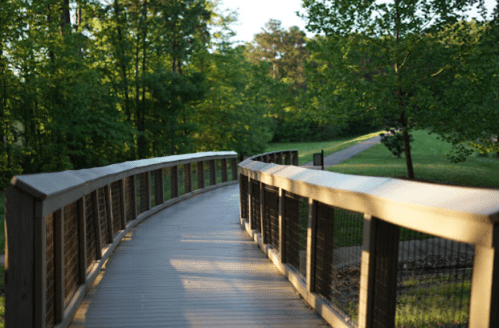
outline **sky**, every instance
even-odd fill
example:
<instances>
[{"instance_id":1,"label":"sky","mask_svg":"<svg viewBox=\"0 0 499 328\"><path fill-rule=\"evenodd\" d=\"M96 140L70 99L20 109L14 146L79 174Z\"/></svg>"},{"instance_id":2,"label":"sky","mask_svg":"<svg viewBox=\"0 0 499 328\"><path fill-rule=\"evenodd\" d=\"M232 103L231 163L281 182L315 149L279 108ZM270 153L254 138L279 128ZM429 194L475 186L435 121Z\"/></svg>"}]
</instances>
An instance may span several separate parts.
<instances>
[{"instance_id":1,"label":"sky","mask_svg":"<svg viewBox=\"0 0 499 328\"><path fill-rule=\"evenodd\" d=\"M237 10L239 14L237 22L232 27L237 34L233 41L238 41L249 42L253 40L255 34L260 33L265 24L271 19L276 19L282 21L282 27L287 30L292 26L298 26L300 30L305 31L305 22L294 13L298 11L304 11L301 7L301 0L224 0L221 8ZM309 32L307 36L312 36Z\"/></svg>"},{"instance_id":2,"label":"sky","mask_svg":"<svg viewBox=\"0 0 499 328\"><path fill-rule=\"evenodd\" d=\"M294 13L305 10L301 6L301 0L222 0L221 8L235 10L239 13L238 22L232 26L232 27L237 34L233 41L251 42L255 34L260 33L266 22L273 18L282 21L282 27L286 30L295 25L301 30L306 32L305 27L305 22ZM485 0L489 13L496 4L496 0ZM308 38L314 35L307 32Z\"/></svg>"}]
</instances>

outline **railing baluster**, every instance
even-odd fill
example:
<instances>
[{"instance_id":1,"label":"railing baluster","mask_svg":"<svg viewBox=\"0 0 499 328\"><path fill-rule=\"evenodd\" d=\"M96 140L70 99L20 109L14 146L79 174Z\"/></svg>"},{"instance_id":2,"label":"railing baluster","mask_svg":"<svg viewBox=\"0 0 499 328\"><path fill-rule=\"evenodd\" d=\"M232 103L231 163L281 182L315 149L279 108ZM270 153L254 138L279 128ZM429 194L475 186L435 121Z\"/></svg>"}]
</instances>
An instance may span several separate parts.
<instances>
[{"instance_id":1,"label":"railing baluster","mask_svg":"<svg viewBox=\"0 0 499 328\"><path fill-rule=\"evenodd\" d=\"M209 172L210 186L212 186L216 184L216 165L215 160L209 160L208 162L209 168Z\"/></svg>"},{"instance_id":2,"label":"railing baluster","mask_svg":"<svg viewBox=\"0 0 499 328\"><path fill-rule=\"evenodd\" d=\"M170 181L171 195L171 199L179 197L179 170L178 166L174 166L170 167Z\"/></svg>"},{"instance_id":3,"label":"railing baluster","mask_svg":"<svg viewBox=\"0 0 499 328\"><path fill-rule=\"evenodd\" d=\"M114 239L113 228L113 213L112 206L111 189L110 185L106 185L104 188L105 197L106 211L108 230L107 228L108 234L108 239L109 243L112 243Z\"/></svg>"},{"instance_id":4,"label":"railing baluster","mask_svg":"<svg viewBox=\"0 0 499 328\"><path fill-rule=\"evenodd\" d=\"M87 263L86 240L86 224L85 220L86 216L86 207L85 196L84 196L78 200L78 221L79 243L79 284L85 284L86 278Z\"/></svg>"},{"instance_id":5,"label":"railing baluster","mask_svg":"<svg viewBox=\"0 0 499 328\"><path fill-rule=\"evenodd\" d=\"M96 259L99 260L102 258L102 252L101 233L101 226L100 221L101 221L99 208L98 203L98 191L96 190L92 192L93 203L94 205L94 219L96 238Z\"/></svg>"},{"instance_id":6,"label":"railing baluster","mask_svg":"<svg viewBox=\"0 0 499 328\"><path fill-rule=\"evenodd\" d=\"M292 160L292 164L296 166L300 165L299 164L299 162L298 151L294 151L292 153L293 155Z\"/></svg>"},{"instance_id":7,"label":"railing baluster","mask_svg":"<svg viewBox=\"0 0 499 328\"><path fill-rule=\"evenodd\" d=\"M197 175L198 185L198 189L202 189L205 188L205 184L204 167L204 161L198 161L197 164Z\"/></svg>"},{"instance_id":8,"label":"railing baluster","mask_svg":"<svg viewBox=\"0 0 499 328\"><path fill-rule=\"evenodd\" d=\"M480 245L475 245L473 272L471 284L470 315L469 328L488 328L499 327L499 232L499 223L495 223L493 231L493 247L487 247Z\"/></svg>"},{"instance_id":9,"label":"railing baluster","mask_svg":"<svg viewBox=\"0 0 499 328\"><path fill-rule=\"evenodd\" d=\"M306 281L307 291L311 293L315 293L315 280L316 258L315 254L316 248L316 244L317 212L317 204L310 197L308 200L309 210L307 232L307 246L306 250L307 254L306 259Z\"/></svg>"},{"instance_id":10,"label":"railing baluster","mask_svg":"<svg viewBox=\"0 0 499 328\"><path fill-rule=\"evenodd\" d=\"M226 158L222 158L224 159L221 159L221 170L222 182L227 182L228 180L227 160Z\"/></svg>"},{"instance_id":11,"label":"railing baluster","mask_svg":"<svg viewBox=\"0 0 499 328\"><path fill-rule=\"evenodd\" d=\"M287 262L286 257L286 230L284 217L284 210L285 192L282 188L278 188L278 212L279 234L279 252L281 260L281 263L285 263Z\"/></svg>"},{"instance_id":12,"label":"railing baluster","mask_svg":"<svg viewBox=\"0 0 499 328\"><path fill-rule=\"evenodd\" d=\"M120 202L121 218L121 228L123 231L126 227L127 215L126 210L126 206L125 187L125 180L123 179L119 181L120 198Z\"/></svg>"},{"instance_id":13,"label":"railing baluster","mask_svg":"<svg viewBox=\"0 0 499 328\"><path fill-rule=\"evenodd\" d=\"M42 326L46 323L46 318L47 312L46 308L47 298L46 288L47 282L47 271L46 248L47 243L46 234L47 236L46 228L47 224L45 218L42 214L42 202L37 201L35 204L34 237L34 289L33 294L34 300L34 314L35 322L43 323ZM5 240L5 244L7 245L7 240Z\"/></svg>"},{"instance_id":14,"label":"railing baluster","mask_svg":"<svg viewBox=\"0 0 499 328\"><path fill-rule=\"evenodd\" d=\"M185 194L192 192L192 184L193 186L192 179L192 168L191 163L186 163L188 164L184 164L184 190Z\"/></svg>"},{"instance_id":15,"label":"railing baluster","mask_svg":"<svg viewBox=\"0 0 499 328\"><path fill-rule=\"evenodd\" d=\"M150 179L151 172L144 172L145 176L146 194L146 202L147 208L146 206L146 211L150 210L152 207L152 200L151 181L151 177Z\"/></svg>"},{"instance_id":16,"label":"railing baluster","mask_svg":"<svg viewBox=\"0 0 499 328\"><path fill-rule=\"evenodd\" d=\"M157 206L164 203L164 171L163 169L159 169L154 171L154 175L155 185L154 184L155 190L155 206Z\"/></svg>"},{"instance_id":17,"label":"railing baluster","mask_svg":"<svg viewBox=\"0 0 499 328\"><path fill-rule=\"evenodd\" d=\"M260 222L261 232L262 244L267 244L268 242L268 237L266 233L265 224L265 203L266 203L265 199L265 195L264 186L262 182L259 182L260 202Z\"/></svg>"},{"instance_id":18,"label":"railing baluster","mask_svg":"<svg viewBox=\"0 0 499 328\"><path fill-rule=\"evenodd\" d=\"M54 213L55 237L54 235L55 262L55 323L60 323L63 319L65 307L65 276L64 243L64 209L59 209Z\"/></svg>"},{"instance_id":19,"label":"railing baluster","mask_svg":"<svg viewBox=\"0 0 499 328\"><path fill-rule=\"evenodd\" d=\"M231 162L232 180L234 181L238 180L238 173L237 162L237 158L233 158L232 157Z\"/></svg>"},{"instance_id":20,"label":"railing baluster","mask_svg":"<svg viewBox=\"0 0 499 328\"><path fill-rule=\"evenodd\" d=\"M131 186L130 186L132 194L132 205L131 203L132 209L132 220L135 220L137 217L137 194L136 189L137 183L136 176L132 174L130 182Z\"/></svg>"}]
</instances>

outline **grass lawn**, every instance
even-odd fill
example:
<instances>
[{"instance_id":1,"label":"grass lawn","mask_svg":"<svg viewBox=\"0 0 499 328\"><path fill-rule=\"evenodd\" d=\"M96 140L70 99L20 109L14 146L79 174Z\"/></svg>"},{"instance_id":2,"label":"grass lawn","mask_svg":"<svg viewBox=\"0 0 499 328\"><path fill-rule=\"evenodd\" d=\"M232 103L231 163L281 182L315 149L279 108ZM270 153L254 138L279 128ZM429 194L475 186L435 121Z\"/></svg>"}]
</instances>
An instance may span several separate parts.
<instances>
[{"instance_id":1,"label":"grass lawn","mask_svg":"<svg viewBox=\"0 0 499 328\"><path fill-rule=\"evenodd\" d=\"M499 188L499 160L491 156L483 157L476 155L470 157L464 162L456 164L450 163L443 155L451 149L451 145L441 141L434 135L430 135L424 131L415 131L414 136L414 141L412 145L412 153L414 169L416 178L439 183L488 188ZM407 177L407 171L404 157L396 159L383 144L379 144L340 164L327 168L327 170L334 172L359 175L391 177Z\"/></svg>"},{"instance_id":2,"label":"grass lawn","mask_svg":"<svg viewBox=\"0 0 499 328\"><path fill-rule=\"evenodd\" d=\"M299 154L299 166L313 160L313 154L318 153L323 149L326 156L330 154L350 147L376 136L383 131L378 132L372 133L355 137L344 137L330 141L312 142L290 143L272 143L266 148L265 152L284 150L292 150L297 149Z\"/></svg>"}]
</instances>

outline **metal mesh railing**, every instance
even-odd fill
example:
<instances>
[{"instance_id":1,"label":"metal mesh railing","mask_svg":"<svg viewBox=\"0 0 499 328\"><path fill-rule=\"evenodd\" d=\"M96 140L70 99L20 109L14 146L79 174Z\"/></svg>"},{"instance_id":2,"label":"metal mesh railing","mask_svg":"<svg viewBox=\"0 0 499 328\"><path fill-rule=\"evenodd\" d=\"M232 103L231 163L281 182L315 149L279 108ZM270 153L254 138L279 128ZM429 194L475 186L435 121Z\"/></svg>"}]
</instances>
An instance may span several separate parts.
<instances>
[{"instance_id":1,"label":"metal mesh railing","mask_svg":"<svg viewBox=\"0 0 499 328\"><path fill-rule=\"evenodd\" d=\"M117 181L111 184L111 201L113 229L113 235L116 235L122 228L122 223L121 219L122 215L121 210L121 192L120 183L121 182Z\"/></svg>"},{"instance_id":2,"label":"metal mesh railing","mask_svg":"<svg viewBox=\"0 0 499 328\"><path fill-rule=\"evenodd\" d=\"M78 203L74 202L64 208L64 277L65 275L64 284L64 305L66 308L73 296L76 292L79 284L79 251L78 220Z\"/></svg>"},{"instance_id":3,"label":"metal mesh railing","mask_svg":"<svg viewBox=\"0 0 499 328\"><path fill-rule=\"evenodd\" d=\"M260 212L260 185L258 181L252 180L251 181L250 185L251 191L251 205L250 203L251 209L251 227L261 233L262 232Z\"/></svg>"},{"instance_id":4,"label":"metal mesh railing","mask_svg":"<svg viewBox=\"0 0 499 328\"><path fill-rule=\"evenodd\" d=\"M96 231L95 222L94 203L93 198L91 194L85 196L85 200L86 210L85 209L86 216L85 220L86 230L86 252L87 272L92 268L93 264L97 259Z\"/></svg>"},{"instance_id":5,"label":"metal mesh railing","mask_svg":"<svg viewBox=\"0 0 499 328\"><path fill-rule=\"evenodd\" d=\"M241 175L240 184L241 182L240 191L241 189L240 197L241 215L243 219L248 220L249 220L249 215L248 217L249 210L248 197L248 193L249 189L248 188L248 179L245 175Z\"/></svg>"},{"instance_id":6,"label":"metal mesh railing","mask_svg":"<svg viewBox=\"0 0 499 328\"><path fill-rule=\"evenodd\" d=\"M396 327L468 327L471 284L473 268L474 246L418 232L400 227L400 240L398 254L396 312L395 317Z\"/></svg>"},{"instance_id":7,"label":"metal mesh railing","mask_svg":"<svg viewBox=\"0 0 499 328\"><path fill-rule=\"evenodd\" d=\"M134 200L133 193L133 185L132 180L133 182L133 177L128 177L124 179L125 199L126 221L128 222L132 221L135 217L135 215L133 212L133 204Z\"/></svg>"},{"instance_id":8,"label":"metal mesh railing","mask_svg":"<svg viewBox=\"0 0 499 328\"><path fill-rule=\"evenodd\" d=\"M330 299L337 312L344 315L345 319L350 320L355 323L357 322L360 284L360 267L362 250L364 222L363 214L339 208L334 208L334 216L330 218L334 221L333 251L333 261L331 269L330 293L331 291Z\"/></svg>"},{"instance_id":9,"label":"metal mesh railing","mask_svg":"<svg viewBox=\"0 0 499 328\"><path fill-rule=\"evenodd\" d=\"M330 284L332 264L333 242L334 214L334 207L322 203L316 202L315 207L316 213L315 217L316 221L316 225L314 229L315 235L315 280L315 292L329 299L331 295L331 284Z\"/></svg>"},{"instance_id":10,"label":"metal mesh railing","mask_svg":"<svg viewBox=\"0 0 499 328\"><path fill-rule=\"evenodd\" d=\"M100 221L101 241L101 247L103 248L109 243L108 224L106 207L105 194L104 188L99 188L98 190L97 188L98 203L99 217Z\"/></svg>"},{"instance_id":11,"label":"metal mesh railing","mask_svg":"<svg viewBox=\"0 0 499 328\"><path fill-rule=\"evenodd\" d=\"M142 213L148 210L148 204L149 198L148 200L149 191L147 185L147 180L146 182L148 172L147 172L137 175L138 179L137 178L138 184L138 199L139 205L137 208L139 209L139 213Z\"/></svg>"},{"instance_id":12,"label":"metal mesh railing","mask_svg":"<svg viewBox=\"0 0 499 328\"><path fill-rule=\"evenodd\" d=\"M54 233L54 218L53 213L45 217L46 227L46 285L46 324L47 328L52 328L55 323L55 262Z\"/></svg>"},{"instance_id":13,"label":"metal mesh railing","mask_svg":"<svg viewBox=\"0 0 499 328\"><path fill-rule=\"evenodd\" d=\"M290 192L283 192L283 199L284 203L283 210L284 229L285 251L285 258L287 263L293 265L305 278L306 274L306 232L308 221L308 201ZM304 202L306 205L307 217L307 221L304 220ZM304 245L303 244L303 240L305 240Z\"/></svg>"}]
</instances>

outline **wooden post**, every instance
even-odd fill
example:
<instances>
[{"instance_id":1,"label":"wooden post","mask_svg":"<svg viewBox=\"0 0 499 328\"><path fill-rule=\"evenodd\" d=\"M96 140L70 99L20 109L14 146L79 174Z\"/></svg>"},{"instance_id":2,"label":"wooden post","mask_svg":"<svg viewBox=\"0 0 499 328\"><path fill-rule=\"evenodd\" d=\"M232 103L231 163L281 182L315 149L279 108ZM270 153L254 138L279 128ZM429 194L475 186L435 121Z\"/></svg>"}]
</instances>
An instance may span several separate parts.
<instances>
[{"instance_id":1,"label":"wooden post","mask_svg":"<svg viewBox=\"0 0 499 328\"><path fill-rule=\"evenodd\" d=\"M124 230L126 227L126 219L127 221L126 214L127 216L126 209L125 190L125 180L123 179L119 181L120 199L120 209L122 214L121 217L121 230Z\"/></svg>"},{"instance_id":2,"label":"wooden post","mask_svg":"<svg viewBox=\"0 0 499 328\"><path fill-rule=\"evenodd\" d=\"M237 162L237 158L233 158L232 157L231 162L232 180L234 181L238 179L238 173Z\"/></svg>"},{"instance_id":3,"label":"wooden post","mask_svg":"<svg viewBox=\"0 0 499 328\"><path fill-rule=\"evenodd\" d=\"M306 279L307 291L311 293L315 293L315 278L316 258L315 254L316 246L316 230L317 222L316 218L317 206L316 202L312 201L314 200L310 198L308 199L309 209L309 214L307 232L307 246L306 253L307 251L306 275Z\"/></svg>"},{"instance_id":4,"label":"wooden post","mask_svg":"<svg viewBox=\"0 0 499 328\"><path fill-rule=\"evenodd\" d=\"M290 165L291 163L291 159L292 155L290 151L289 151L285 153L285 165Z\"/></svg>"},{"instance_id":5,"label":"wooden post","mask_svg":"<svg viewBox=\"0 0 499 328\"><path fill-rule=\"evenodd\" d=\"M155 206L157 206L164 203L164 171L163 169L159 169L155 171L154 170L155 182Z\"/></svg>"},{"instance_id":6,"label":"wooden post","mask_svg":"<svg viewBox=\"0 0 499 328\"><path fill-rule=\"evenodd\" d=\"M147 199L146 200L146 204L147 206L146 211L150 210L152 206L152 200L151 193L152 195L151 186L151 177L150 179L151 172L145 172L145 177L146 191L146 195Z\"/></svg>"},{"instance_id":7,"label":"wooden post","mask_svg":"<svg viewBox=\"0 0 499 328\"><path fill-rule=\"evenodd\" d=\"M315 289L314 287L315 292L322 295L327 298L331 297L331 272L333 256L334 224L334 207L323 203L316 202L315 239Z\"/></svg>"},{"instance_id":8,"label":"wooden post","mask_svg":"<svg viewBox=\"0 0 499 328\"><path fill-rule=\"evenodd\" d=\"M34 319L35 327L45 327L46 321L46 309L47 297L46 293L47 273L47 263L46 256L47 242L46 237L47 233L46 229L47 225L45 219L42 215L42 202L36 200L35 205L34 236L34 265L35 269L34 274Z\"/></svg>"},{"instance_id":9,"label":"wooden post","mask_svg":"<svg viewBox=\"0 0 499 328\"><path fill-rule=\"evenodd\" d=\"M136 185L137 187L136 176L132 174L130 184L131 182L131 186L130 186L132 194L132 218L134 221L137 217L137 200Z\"/></svg>"},{"instance_id":10,"label":"wooden post","mask_svg":"<svg viewBox=\"0 0 499 328\"><path fill-rule=\"evenodd\" d=\"M394 327L395 323L396 291L399 236L399 227L376 218L365 215L364 226L364 231L359 298L359 327Z\"/></svg>"},{"instance_id":11,"label":"wooden post","mask_svg":"<svg viewBox=\"0 0 499 328\"><path fill-rule=\"evenodd\" d=\"M495 223L493 229L493 247L487 247L476 245L475 248L470 305L470 313L469 328L490 328L499 326L499 232L499 223Z\"/></svg>"},{"instance_id":12,"label":"wooden post","mask_svg":"<svg viewBox=\"0 0 499 328\"><path fill-rule=\"evenodd\" d=\"M205 188L204 162L205 161L200 161L198 162L197 163L197 175L198 185L198 189L202 189Z\"/></svg>"},{"instance_id":13,"label":"wooden post","mask_svg":"<svg viewBox=\"0 0 499 328\"><path fill-rule=\"evenodd\" d=\"M172 199L178 197L179 197L179 171L178 166L173 166L171 167L170 168L170 181L171 197Z\"/></svg>"},{"instance_id":14,"label":"wooden post","mask_svg":"<svg viewBox=\"0 0 499 328\"><path fill-rule=\"evenodd\" d=\"M209 160L208 162L209 166L209 170L210 186L215 185L216 185L216 173L215 160Z\"/></svg>"},{"instance_id":15,"label":"wooden post","mask_svg":"<svg viewBox=\"0 0 499 328\"><path fill-rule=\"evenodd\" d=\"M278 200L279 208L278 212L279 228L279 246L280 244L279 252L281 260L281 263L285 263L287 262L286 255L286 228L285 224L286 224L284 217L285 190L281 188L279 188L278 195L279 199Z\"/></svg>"},{"instance_id":16,"label":"wooden post","mask_svg":"<svg viewBox=\"0 0 499 328\"><path fill-rule=\"evenodd\" d=\"M299 164L298 151L293 151L292 154L293 154L292 163L293 165L298 166Z\"/></svg>"},{"instance_id":17,"label":"wooden post","mask_svg":"<svg viewBox=\"0 0 499 328\"><path fill-rule=\"evenodd\" d=\"M62 322L64 316L65 304L65 265L64 256L65 258L64 249L64 208L57 210L54 214L54 223L55 227L54 231L55 235L54 237L55 273L55 307L54 312L56 324Z\"/></svg>"},{"instance_id":18,"label":"wooden post","mask_svg":"<svg viewBox=\"0 0 499 328\"><path fill-rule=\"evenodd\" d=\"M96 190L92 192L93 203L94 205L94 220L96 235L96 259L99 260L102 258L102 252L101 233L100 216L98 204L98 191Z\"/></svg>"},{"instance_id":19,"label":"wooden post","mask_svg":"<svg viewBox=\"0 0 499 328\"><path fill-rule=\"evenodd\" d=\"M86 244L86 210L85 196L84 196L77 201L78 207L78 230L79 234L78 238L79 246L79 284L85 284L86 280L87 259Z\"/></svg>"},{"instance_id":20,"label":"wooden post","mask_svg":"<svg viewBox=\"0 0 499 328\"><path fill-rule=\"evenodd\" d=\"M14 187L9 185L7 189L6 198L6 239L5 268L5 286L6 306L5 310L6 322L6 327L31 327L33 320L34 311L33 306L34 297L32 276L34 271L33 265L34 261L34 244L33 235L34 231L33 218L35 211L33 197ZM22 245L18 242L23 240Z\"/></svg>"},{"instance_id":21,"label":"wooden post","mask_svg":"<svg viewBox=\"0 0 499 328\"><path fill-rule=\"evenodd\" d=\"M193 186L192 179L192 168L191 163L186 163L188 164L184 164L184 188L185 194L192 192L192 184Z\"/></svg>"},{"instance_id":22,"label":"wooden post","mask_svg":"<svg viewBox=\"0 0 499 328\"><path fill-rule=\"evenodd\" d=\"M108 241L112 244L114 239L113 226L113 219L111 191L111 189L110 185L106 185L104 188L105 196L106 212L108 227Z\"/></svg>"},{"instance_id":23,"label":"wooden post","mask_svg":"<svg viewBox=\"0 0 499 328\"><path fill-rule=\"evenodd\" d=\"M250 177L248 176L243 176L247 179L248 183L248 191L247 195L248 203L248 219L250 230L254 230L256 228L253 226L252 219L253 211L254 211L252 203L253 191L252 182Z\"/></svg>"},{"instance_id":24,"label":"wooden post","mask_svg":"<svg viewBox=\"0 0 499 328\"><path fill-rule=\"evenodd\" d=\"M228 180L227 160L226 158L222 158L224 159L221 159L221 170L222 182L227 182Z\"/></svg>"},{"instance_id":25,"label":"wooden post","mask_svg":"<svg viewBox=\"0 0 499 328\"><path fill-rule=\"evenodd\" d=\"M265 224L265 202L266 204L265 197L265 193L264 186L262 182L259 182L260 202L260 226L261 230L262 244L267 244L268 242L269 236L267 236L265 227L264 222Z\"/></svg>"}]
</instances>

